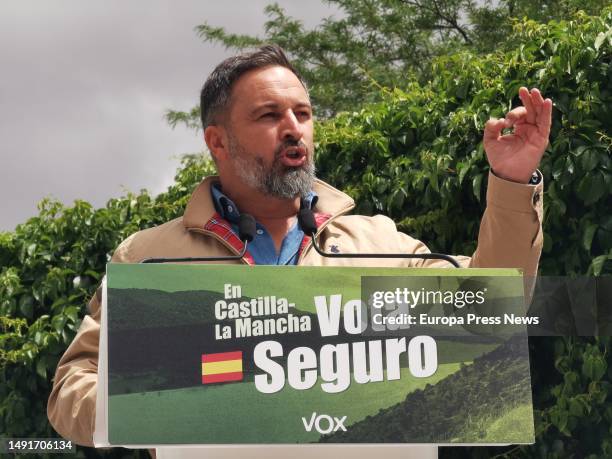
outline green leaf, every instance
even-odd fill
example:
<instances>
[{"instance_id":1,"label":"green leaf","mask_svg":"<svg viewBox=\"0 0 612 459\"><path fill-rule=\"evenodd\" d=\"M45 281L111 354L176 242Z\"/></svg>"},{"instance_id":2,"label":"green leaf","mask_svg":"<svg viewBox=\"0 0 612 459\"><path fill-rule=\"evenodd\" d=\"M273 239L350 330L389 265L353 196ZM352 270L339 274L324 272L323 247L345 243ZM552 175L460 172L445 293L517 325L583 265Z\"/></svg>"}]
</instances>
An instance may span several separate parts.
<instances>
[{"instance_id":1,"label":"green leaf","mask_svg":"<svg viewBox=\"0 0 612 459\"><path fill-rule=\"evenodd\" d=\"M585 250L590 251L593 239L594 236L599 226L595 223L589 223L584 231L582 239L583 246Z\"/></svg>"},{"instance_id":2,"label":"green leaf","mask_svg":"<svg viewBox=\"0 0 612 459\"><path fill-rule=\"evenodd\" d=\"M72 322L76 322L78 319L78 308L73 306L69 306L71 307L67 307L64 311L65 316L67 316Z\"/></svg>"},{"instance_id":3,"label":"green leaf","mask_svg":"<svg viewBox=\"0 0 612 459\"><path fill-rule=\"evenodd\" d=\"M601 154L595 149L586 149L580 156L580 163L585 172L590 172L598 166L599 162L599 158Z\"/></svg>"},{"instance_id":4,"label":"green leaf","mask_svg":"<svg viewBox=\"0 0 612 459\"><path fill-rule=\"evenodd\" d=\"M19 309L21 313L25 317L29 319L33 319L34 308L34 304L32 298L28 295L21 295L19 302Z\"/></svg>"},{"instance_id":5,"label":"green leaf","mask_svg":"<svg viewBox=\"0 0 612 459\"><path fill-rule=\"evenodd\" d=\"M470 168L467 164L462 164L460 167L458 177L458 183L461 184L466 175Z\"/></svg>"},{"instance_id":6,"label":"green leaf","mask_svg":"<svg viewBox=\"0 0 612 459\"><path fill-rule=\"evenodd\" d=\"M394 191L392 196L391 203L392 207L396 208L401 209L403 205L405 200L406 194L405 190L403 188L399 188Z\"/></svg>"},{"instance_id":7,"label":"green leaf","mask_svg":"<svg viewBox=\"0 0 612 459\"><path fill-rule=\"evenodd\" d=\"M557 406L551 411L551 421L554 426L561 432L568 436L571 436L567 429L568 421L568 413Z\"/></svg>"},{"instance_id":8,"label":"green leaf","mask_svg":"<svg viewBox=\"0 0 612 459\"><path fill-rule=\"evenodd\" d=\"M600 380L605 373L607 369L607 365L604 359L600 356L592 355L585 357L582 367L582 374L591 380L595 381Z\"/></svg>"},{"instance_id":9,"label":"green leaf","mask_svg":"<svg viewBox=\"0 0 612 459\"><path fill-rule=\"evenodd\" d=\"M600 32L597 36L594 43L594 47L596 50L600 50L599 49L605 40L607 35L606 33L602 32Z\"/></svg>"},{"instance_id":10,"label":"green leaf","mask_svg":"<svg viewBox=\"0 0 612 459\"><path fill-rule=\"evenodd\" d=\"M569 414L573 416L580 417L584 415L585 413L584 405L578 399L574 398L569 401Z\"/></svg>"},{"instance_id":11,"label":"green leaf","mask_svg":"<svg viewBox=\"0 0 612 459\"><path fill-rule=\"evenodd\" d=\"M612 259L610 255L603 254L593 259L589 267L588 272L589 275L599 276L603 269L605 263L608 259Z\"/></svg>"},{"instance_id":12,"label":"green leaf","mask_svg":"<svg viewBox=\"0 0 612 459\"><path fill-rule=\"evenodd\" d=\"M40 358L42 359L39 359L36 365L36 373L45 380L47 377L47 368L46 361L44 358Z\"/></svg>"},{"instance_id":13,"label":"green leaf","mask_svg":"<svg viewBox=\"0 0 612 459\"><path fill-rule=\"evenodd\" d=\"M479 202L481 198L481 188L482 184L483 176L482 174L478 174L473 178L472 182L472 186L474 195Z\"/></svg>"},{"instance_id":14,"label":"green leaf","mask_svg":"<svg viewBox=\"0 0 612 459\"><path fill-rule=\"evenodd\" d=\"M588 205L592 204L599 200L607 191L603 174L599 171L591 175L584 176L579 182L577 191L580 198Z\"/></svg>"},{"instance_id":15,"label":"green leaf","mask_svg":"<svg viewBox=\"0 0 612 459\"><path fill-rule=\"evenodd\" d=\"M566 174L566 170L565 166L566 162L565 158L561 157L559 157L554 161L552 169L552 176L555 181L559 179L565 172Z\"/></svg>"},{"instance_id":16,"label":"green leaf","mask_svg":"<svg viewBox=\"0 0 612 459\"><path fill-rule=\"evenodd\" d=\"M66 324L67 318L65 315L61 314L61 315L54 316L51 323L52 327L59 333L61 333L64 328L65 324Z\"/></svg>"}]
</instances>

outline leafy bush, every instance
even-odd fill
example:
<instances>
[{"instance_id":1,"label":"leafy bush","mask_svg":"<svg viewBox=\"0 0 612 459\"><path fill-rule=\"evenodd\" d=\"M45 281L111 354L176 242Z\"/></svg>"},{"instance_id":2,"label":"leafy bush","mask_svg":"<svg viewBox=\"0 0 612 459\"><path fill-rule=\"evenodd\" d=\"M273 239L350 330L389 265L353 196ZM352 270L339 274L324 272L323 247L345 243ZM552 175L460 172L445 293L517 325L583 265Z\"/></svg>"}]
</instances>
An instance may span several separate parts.
<instances>
[{"instance_id":1,"label":"leafy bush","mask_svg":"<svg viewBox=\"0 0 612 459\"><path fill-rule=\"evenodd\" d=\"M612 273L612 264L604 262L612 257L612 158L612 30L612 13L609 9L598 18L578 14L575 20L544 25L533 22L517 23L509 50L483 56L461 53L438 59L434 64L434 79L426 85L410 83L407 90L394 89L386 93L384 103L366 106L357 112L341 114L322 124L317 132L318 144L317 166L320 174L355 198L360 214L384 213L397 221L401 229L427 241L434 251L469 254L474 248L479 219L482 212L488 166L482 142L484 124L490 116L501 117L511 108L520 104L518 90L520 86L537 87L555 102L550 145L541 165L546 185L545 214L545 244L540 266L542 273L547 275Z\"/></svg>"},{"instance_id":2,"label":"leafy bush","mask_svg":"<svg viewBox=\"0 0 612 459\"><path fill-rule=\"evenodd\" d=\"M41 201L39 215L16 228L15 232L0 234L0 399L0 431L3 437L50 437L55 435L46 418L46 403L51 387L51 380L60 357L74 337L82 318L86 313L86 302L93 293L105 270L105 266L116 246L131 233L180 216L193 189L204 176L213 174L213 165L194 156L184 158L182 168L175 178L175 184L154 199L145 191L109 201L104 209L93 209L89 203L78 201L70 209L55 201L47 200ZM124 453L116 451L115 457Z\"/></svg>"},{"instance_id":3,"label":"leafy bush","mask_svg":"<svg viewBox=\"0 0 612 459\"><path fill-rule=\"evenodd\" d=\"M401 229L427 241L433 250L456 253L472 252L483 205L487 166L481 142L483 124L490 115L500 116L519 101L515 98L520 85L536 86L555 101L550 148L541 167L546 183L545 245L541 265L542 274L609 274L612 270L611 158L612 80L611 74L612 10L607 8L598 18L578 14L572 22L518 23L508 48L491 55L456 54L435 61L435 79L427 84L409 83L406 90L386 90L384 103L367 106L353 113L343 113L317 126L319 175L354 196L360 213L383 212L395 219ZM213 170L209 162L189 156L169 190L153 199L146 191L110 200L105 208L95 210L82 200L68 208L49 200L41 202L40 214L10 233L0 233L0 433L9 437L54 435L46 419L46 402L57 361L73 337L86 310L86 300L93 292L114 247L130 233L179 216L194 186ZM530 344L537 416L538 444L502 454L527 457L612 456L610 339L603 339L532 340ZM488 450L470 451L470 457L487 457ZM82 449L79 454L92 457L103 453ZM456 448L449 454L464 454Z\"/></svg>"}]
</instances>

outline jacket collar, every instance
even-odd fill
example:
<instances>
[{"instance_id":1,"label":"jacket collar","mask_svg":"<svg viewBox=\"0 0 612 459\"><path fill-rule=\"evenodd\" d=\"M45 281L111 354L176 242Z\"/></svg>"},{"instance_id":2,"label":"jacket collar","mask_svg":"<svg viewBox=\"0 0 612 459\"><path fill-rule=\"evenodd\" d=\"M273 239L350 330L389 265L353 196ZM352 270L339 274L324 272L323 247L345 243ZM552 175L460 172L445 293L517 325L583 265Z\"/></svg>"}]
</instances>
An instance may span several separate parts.
<instances>
[{"instance_id":1,"label":"jacket collar","mask_svg":"<svg viewBox=\"0 0 612 459\"><path fill-rule=\"evenodd\" d=\"M216 210L213 203L211 188L212 183L220 181L218 176L211 176L204 179L198 186L193 193L186 207L183 217L183 224L186 229L203 228L215 214ZM314 185L314 190L319 198L313 210L322 213L329 214L332 219L351 210L355 205L353 199L344 193L336 189L323 181L316 179Z\"/></svg>"}]
</instances>

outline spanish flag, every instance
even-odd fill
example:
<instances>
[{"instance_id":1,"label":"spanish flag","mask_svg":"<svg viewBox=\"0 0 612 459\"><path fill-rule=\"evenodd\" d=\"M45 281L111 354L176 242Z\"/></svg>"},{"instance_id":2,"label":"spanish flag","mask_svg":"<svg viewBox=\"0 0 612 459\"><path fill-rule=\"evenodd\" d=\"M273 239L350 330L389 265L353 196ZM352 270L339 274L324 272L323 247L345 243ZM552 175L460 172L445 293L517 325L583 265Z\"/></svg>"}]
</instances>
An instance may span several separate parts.
<instances>
[{"instance_id":1,"label":"spanish flag","mask_svg":"<svg viewBox=\"0 0 612 459\"><path fill-rule=\"evenodd\" d=\"M235 381L240 381L243 379L242 358L242 351L207 354L202 354L202 383L205 384Z\"/></svg>"}]
</instances>

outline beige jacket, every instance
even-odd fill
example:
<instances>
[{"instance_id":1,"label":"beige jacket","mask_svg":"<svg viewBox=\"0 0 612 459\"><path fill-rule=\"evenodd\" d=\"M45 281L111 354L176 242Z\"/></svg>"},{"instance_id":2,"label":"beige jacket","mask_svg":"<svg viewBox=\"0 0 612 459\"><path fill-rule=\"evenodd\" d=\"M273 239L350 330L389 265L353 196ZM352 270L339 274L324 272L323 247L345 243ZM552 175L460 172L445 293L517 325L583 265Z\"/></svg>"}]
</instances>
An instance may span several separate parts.
<instances>
[{"instance_id":1,"label":"beige jacket","mask_svg":"<svg viewBox=\"0 0 612 459\"><path fill-rule=\"evenodd\" d=\"M481 222L477 248L472 257L458 257L461 264L468 267L520 267L528 276L536 273L542 245L542 185L523 185L501 180L490 173L487 194L487 206ZM59 362L48 404L48 417L56 431L62 436L82 445L92 445L95 414L100 311L100 289L89 303L90 314L85 317L75 338ZM198 257L237 254L235 248L204 227L215 213L209 186L216 179L212 177L203 181L194 192L183 216L154 228L143 230L128 237L117 249L112 258L113 262L136 263L151 257ZM341 252L387 252L420 253L428 252L427 247L421 242L397 231L393 221L383 216L368 217L344 215L354 207L353 199L323 182L317 181L314 188L319 197L315 211L331 215L319 228L316 236L323 250L330 251L332 244ZM324 258L317 254L310 242L302 251L298 264L312 266L341 266L438 267L449 266L448 262L439 260L397 259L358 259Z\"/></svg>"}]
</instances>

